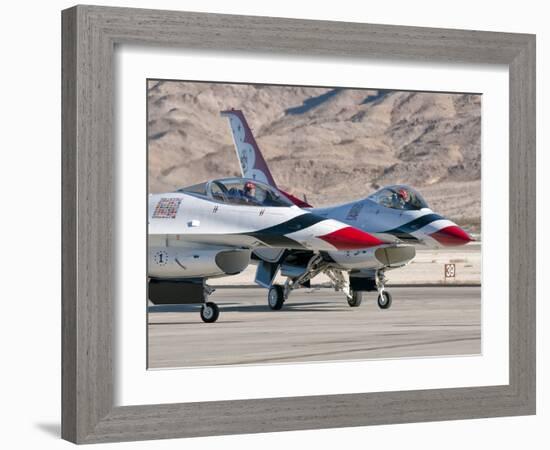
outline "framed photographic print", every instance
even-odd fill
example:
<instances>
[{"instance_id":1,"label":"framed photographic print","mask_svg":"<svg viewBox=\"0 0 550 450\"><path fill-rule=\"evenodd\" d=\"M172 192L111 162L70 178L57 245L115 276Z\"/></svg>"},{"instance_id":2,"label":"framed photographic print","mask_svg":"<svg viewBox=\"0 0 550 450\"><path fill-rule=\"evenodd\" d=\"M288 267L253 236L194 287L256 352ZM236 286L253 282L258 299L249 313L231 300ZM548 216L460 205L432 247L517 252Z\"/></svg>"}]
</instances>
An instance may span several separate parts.
<instances>
[{"instance_id":1,"label":"framed photographic print","mask_svg":"<svg viewBox=\"0 0 550 450\"><path fill-rule=\"evenodd\" d=\"M85 6L63 10L63 438L82 443L246 433L532 414L535 410L535 39L532 35Z\"/></svg>"}]
</instances>

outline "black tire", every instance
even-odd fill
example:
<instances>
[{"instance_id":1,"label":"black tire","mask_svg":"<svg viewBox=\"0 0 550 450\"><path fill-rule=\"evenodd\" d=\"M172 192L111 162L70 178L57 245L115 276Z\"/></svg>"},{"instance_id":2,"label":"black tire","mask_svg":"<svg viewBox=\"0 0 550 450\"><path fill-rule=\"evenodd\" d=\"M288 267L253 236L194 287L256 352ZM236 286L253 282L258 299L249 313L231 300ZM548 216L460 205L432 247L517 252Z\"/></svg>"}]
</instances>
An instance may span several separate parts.
<instances>
[{"instance_id":1,"label":"black tire","mask_svg":"<svg viewBox=\"0 0 550 450\"><path fill-rule=\"evenodd\" d=\"M389 309L392 303L392 297L390 293L388 291L384 290L381 295L379 293L377 302L380 309Z\"/></svg>"},{"instance_id":2,"label":"black tire","mask_svg":"<svg viewBox=\"0 0 550 450\"><path fill-rule=\"evenodd\" d=\"M200 313L201 319L206 323L211 323L216 322L219 316L219 307L215 303L211 302L207 302L202 305Z\"/></svg>"},{"instance_id":3,"label":"black tire","mask_svg":"<svg viewBox=\"0 0 550 450\"><path fill-rule=\"evenodd\" d=\"M274 285L269 289L268 296L268 306L273 310L280 310L284 303L284 291L282 286L278 285Z\"/></svg>"},{"instance_id":4,"label":"black tire","mask_svg":"<svg viewBox=\"0 0 550 450\"><path fill-rule=\"evenodd\" d=\"M352 291L352 299L348 298L347 301L349 306L352 307L358 307L361 305L362 299L362 292L354 291Z\"/></svg>"}]
</instances>

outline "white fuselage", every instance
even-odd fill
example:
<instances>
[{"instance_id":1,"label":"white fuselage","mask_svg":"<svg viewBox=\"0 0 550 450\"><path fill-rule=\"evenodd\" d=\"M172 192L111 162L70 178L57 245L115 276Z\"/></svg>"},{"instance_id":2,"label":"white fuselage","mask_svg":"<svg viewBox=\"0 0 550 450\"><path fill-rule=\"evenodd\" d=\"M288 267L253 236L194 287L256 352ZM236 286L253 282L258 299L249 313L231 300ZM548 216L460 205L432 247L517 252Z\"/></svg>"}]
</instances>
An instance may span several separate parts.
<instances>
[{"instance_id":1,"label":"white fuselage","mask_svg":"<svg viewBox=\"0 0 550 450\"><path fill-rule=\"evenodd\" d=\"M439 242L431 237L432 234L446 227L457 225L453 222L436 214L430 208L423 208L419 210L398 210L384 207L369 199L368 198L331 207L310 209L311 212L317 215L334 219L367 232L387 241L399 241L403 244L436 248L443 247Z\"/></svg>"},{"instance_id":2,"label":"white fuselage","mask_svg":"<svg viewBox=\"0 0 550 450\"><path fill-rule=\"evenodd\" d=\"M295 206L283 207L226 204L180 192L153 194L149 195L148 216L148 272L150 277L169 278L212 277L240 273L250 261L250 254L253 249L263 248L306 249L318 251L337 251L342 241L331 241L322 238L344 229L346 225L337 221L316 216Z\"/></svg>"}]
</instances>

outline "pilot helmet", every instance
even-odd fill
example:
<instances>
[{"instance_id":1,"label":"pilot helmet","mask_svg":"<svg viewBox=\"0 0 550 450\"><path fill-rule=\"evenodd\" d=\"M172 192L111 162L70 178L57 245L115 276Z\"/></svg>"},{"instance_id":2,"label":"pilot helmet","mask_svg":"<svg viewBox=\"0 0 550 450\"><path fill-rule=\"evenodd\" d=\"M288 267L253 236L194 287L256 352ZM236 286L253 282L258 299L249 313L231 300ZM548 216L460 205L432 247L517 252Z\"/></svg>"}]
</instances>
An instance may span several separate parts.
<instances>
[{"instance_id":1,"label":"pilot helmet","mask_svg":"<svg viewBox=\"0 0 550 450\"><path fill-rule=\"evenodd\" d=\"M402 188L398 190L398 192L399 196L405 201L409 201L409 193L406 189Z\"/></svg>"}]
</instances>

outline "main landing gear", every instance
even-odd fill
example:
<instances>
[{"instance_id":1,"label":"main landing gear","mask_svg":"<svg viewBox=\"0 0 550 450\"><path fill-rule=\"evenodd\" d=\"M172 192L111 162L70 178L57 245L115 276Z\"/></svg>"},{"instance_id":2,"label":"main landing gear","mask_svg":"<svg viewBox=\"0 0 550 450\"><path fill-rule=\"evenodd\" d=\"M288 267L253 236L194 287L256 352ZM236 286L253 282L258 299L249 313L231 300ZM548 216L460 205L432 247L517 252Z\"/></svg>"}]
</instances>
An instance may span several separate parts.
<instances>
[{"instance_id":1,"label":"main landing gear","mask_svg":"<svg viewBox=\"0 0 550 450\"><path fill-rule=\"evenodd\" d=\"M275 284L270 287L267 297L267 302L270 309L275 310L280 310L292 291L300 288L310 286L310 280L322 273L328 277L333 288L338 292L343 292L350 307L359 307L362 303L364 291L378 291L377 305L382 309L388 309L392 302L392 296L385 288L386 279L384 273L384 269L377 270L367 275L350 277L348 272L328 261L319 254L313 254L303 269L296 270L296 266L293 270L287 269L286 273L296 273L296 275L288 276L283 286Z\"/></svg>"},{"instance_id":2,"label":"main landing gear","mask_svg":"<svg viewBox=\"0 0 550 450\"><path fill-rule=\"evenodd\" d=\"M352 289L348 276L344 271L333 268L323 263L321 259L314 256L310 261L306 269L301 276L294 278L287 278L284 285L273 284L268 292L267 298L270 309L275 310L280 310L292 291L304 286L314 277L320 273L327 275L335 291L340 291L345 294L348 305L353 308L361 306L364 292L376 290L378 294L377 301L379 309L389 309L392 303L392 296L385 288L386 279L383 270L376 271L373 278L365 278L365 284L354 285L355 289Z\"/></svg>"},{"instance_id":3,"label":"main landing gear","mask_svg":"<svg viewBox=\"0 0 550 450\"><path fill-rule=\"evenodd\" d=\"M358 307L361 305L362 301L362 296L364 294L360 291L351 291L351 296L347 296L347 301L349 306L352 307Z\"/></svg>"},{"instance_id":4,"label":"main landing gear","mask_svg":"<svg viewBox=\"0 0 550 450\"><path fill-rule=\"evenodd\" d=\"M268 306L273 310L280 310L283 306L284 303L288 298L292 290L300 288L307 284L310 280L323 271L325 267L323 263L323 259L320 255L316 254L309 261L305 269L300 276L293 278L288 278L283 286L279 285L272 285L268 292Z\"/></svg>"},{"instance_id":5,"label":"main landing gear","mask_svg":"<svg viewBox=\"0 0 550 450\"><path fill-rule=\"evenodd\" d=\"M268 303L269 307L273 310L280 310L282 307L285 301L284 291L284 287L280 285L274 285L269 289L268 296Z\"/></svg>"}]
</instances>

